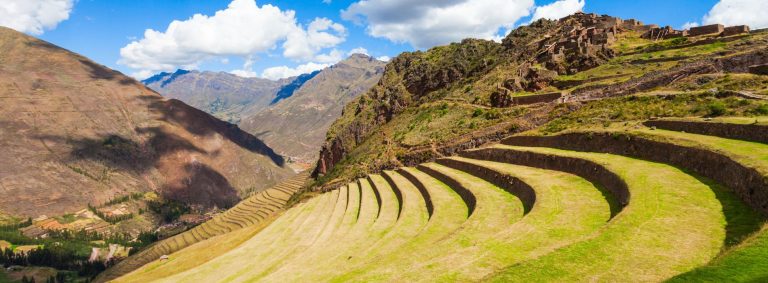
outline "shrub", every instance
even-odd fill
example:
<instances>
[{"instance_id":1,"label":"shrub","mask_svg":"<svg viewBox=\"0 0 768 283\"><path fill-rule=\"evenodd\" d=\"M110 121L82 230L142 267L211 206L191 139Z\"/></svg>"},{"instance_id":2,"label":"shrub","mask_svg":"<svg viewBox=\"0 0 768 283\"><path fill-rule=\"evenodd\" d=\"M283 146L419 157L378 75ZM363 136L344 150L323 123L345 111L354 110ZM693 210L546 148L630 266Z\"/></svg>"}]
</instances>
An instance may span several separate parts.
<instances>
[{"instance_id":1,"label":"shrub","mask_svg":"<svg viewBox=\"0 0 768 283\"><path fill-rule=\"evenodd\" d=\"M715 101L707 105L708 113L709 116L719 116L724 115L726 111L726 107L725 104L719 101Z\"/></svg>"},{"instance_id":2,"label":"shrub","mask_svg":"<svg viewBox=\"0 0 768 283\"><path fill-rule=\"evenodd\" d=\"M478 117L482 115L483 115L484 112L483 109L478 108L473 111L472 117Z\"/></svg>"},{"instance_id":3,"label":"shrub","mask_svg":"<svg viewBox=\"0 0 768 283\"><path fill-rule=\"evenodd\" d=\"M684 37L679 37L671 40L670 43L672 45L680 45L688 42L688 38Z\"/></svg>"},{"instance_id":4,"label":"shrub","mask_svg":"<svg viewBox=\"0 0 768 283\"><path fill-rule=\"evenodd\" d=\"M501 118L501 114L498 110L494 109L491 109L485 113L485 118L488 120L498 119Z\"/></svg>"},{"instance_id":5,"label":"shrub","mask_svg":"<svg viewBox=\"0 0 768 283\"><path fill-rule=\"evenodd\" d=\"M755 110L756 113L762 115L768 115L768 104L761 104L763 105L759 105Z\"/></svg>"}]
</instances>

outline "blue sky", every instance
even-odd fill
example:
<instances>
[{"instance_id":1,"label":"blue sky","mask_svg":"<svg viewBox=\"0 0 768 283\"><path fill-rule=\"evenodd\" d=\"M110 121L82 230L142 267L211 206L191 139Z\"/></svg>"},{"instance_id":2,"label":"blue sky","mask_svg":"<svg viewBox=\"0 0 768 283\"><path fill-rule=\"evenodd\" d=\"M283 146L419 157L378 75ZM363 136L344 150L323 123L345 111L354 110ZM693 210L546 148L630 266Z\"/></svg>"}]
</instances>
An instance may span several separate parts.
<instances>
[{"instance_id":1,"label":"blue sky","mask_svg":"<svg viewBox=\"0 0 768 283\"><path fill-rule=\"evenodd\" d=\"M502 36L512 27L529 22L532 16L540 14L545 17L561 16L583 6L583 11L637 19L650 23L679 27L719 19L730 23L741 20L727 17L736 8L755 14L755 7L765 5L766 0L658 0L644 1L572 0L437 0L430 1L380 0L313 0L257 1L242 22L223 20L207 34L212 38L207 41L196 37L195 31L214 21L199 20L195 26L190 25L186 35L165 38L155 41L142 41L148 28L164 34L172 21L186 21L197 13L213 18L216 12L228 9L231 0L4 0L15 1L40 2L41 7L70 4L66 19L50 24L57 19L40 20L37 31L31 28L24 31L63 47L84 55L100 63L128 74L139 76L178 67L196 68L201 70L222 71L244 70L243 75L265 76L266 69L283 66L268 77L274 78L291 74L294 68L303 65L310 69L332 64L356 48L363 48L373 57L393 57L401 52L427 48L469 36L486 38ZM258 47L258 42L250 42L251 47L242 50L218 50L216 43L232 40L235 49L249 35L256 41L268 36L273 44L270 48ZM742 17L746 24L765 25L765 15L752 15L754 19ZM482 10L485 4L492 5L503 2L503 11L495 14ZM151 53L155 49L169 42L185 46L171 49L167 52ZM461 17L444 11L452 5L466 5L467 12L459 10ZM289 54L285 36L297 39L291 45L302 50L296 54ZM238 36L220 37L217 29L234 30ZM121 49L136 41L132 55L121 55ZM0 8L0 17L15 17L14 13L24 13L22 8L14 12L4 11ZM4 23L0 18L0 25L23 29L23 22ZM253 17L283 19L280 24L268 20L252 22ZM266 5L274 6L281 14L267 13ZM318 23L318 33L313 36L310 27L314 22ZM718 15L713 7L731 5L718 8L725 17ZM236 0L246 4L255 0ZM315 21L320 17L328 21ZM133 63L132 68L125 61Z\"/></svg>"}]
</instances>

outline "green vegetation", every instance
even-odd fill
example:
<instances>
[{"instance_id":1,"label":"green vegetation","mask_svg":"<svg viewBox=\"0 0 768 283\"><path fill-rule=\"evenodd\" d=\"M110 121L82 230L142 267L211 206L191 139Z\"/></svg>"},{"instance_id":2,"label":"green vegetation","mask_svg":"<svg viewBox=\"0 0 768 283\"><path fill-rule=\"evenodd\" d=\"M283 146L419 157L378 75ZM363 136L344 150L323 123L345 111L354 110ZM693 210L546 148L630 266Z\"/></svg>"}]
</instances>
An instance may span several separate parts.
<instances>
[{"instance_id":1,"label":"green vegetation","mask_svg":"<svg viewBox=\"0 0 768 283\"><path fill-rule=\"evenodd\" d=\"M571 111L567 105L561 104L549 115L554 118L539 130L543 133L555 133L560 131L594 127L598 124L608 128L612 123L649 119L653 117L719 116L724 115L734 116L741 115L746 116L759 115L758 108L763 107L763 102L732 97L726 98L717 98L714 94L708 93L697 94L678 94L671 97L667 96L634 96L610 98L589 103L575 111Z\"/></svg>"},{"instance_id":2,"label":"green vegetation","mask_svg":"<svg viewBox=\"0 0 768 283\"><path fill-rule=\"evenodd\" d=\"M499 146L499 148L534 152L589 159L603 164L626 181L632 197L630 202L623 210L620 217L613 220L594 238L568 246L533 260L509 267L493 279L500 282L514 279L528 281L574 281L585 278L599 278L606 281L614 281L629 278L640 281L658 281L705 264L718 253L725 236L725 220L716 197L710 187L676 168L666 165L606 154L574 152L552 149Z\"/></svg>"},{"instance_id":3,"label":"green vegetation","mask_svg":"<svg viewBox=\"0 0 768 283\"><path fill-rule=\"evenodd\" d=\"M182 215L191 212L191 208L187 205L183 203L177 201L171 200L151 200L146 202L149 210L161 216L162 220L168 223L176 220Z\"/></svg>"},{"instance_id":4,"label":"green vegetation","mask_svg":"<svg viewBox=\"0 0 768 283\"><path fill-rule=\"evenodd\" d=\"M266 221L248 217L250 209L234 208L221 217L146 250L143 260L150 261L167 252L190 246L171 255L168 261L154 261L117 281L123 282L166 281L295 281L299 282L396 281L499 281L565 282L584 281L759 281L768 278L767 265L760 260L768 257L765 217L748 205L728 187L679 167L613 154L497 145L476 149L501 156L515 152L514 164L455 156L437 163L426 162L529 129L528 134L548 135L574 131L608 131L615 136L636 135L719 153L768 177L768 146L763 144L641 127L642 120L706 116L708 120L768 125L760 115L768 114L768 102L741 98L768 92L768 80L757 75L717 73L676 74L652 88L625 95L623 91L580 97L584 90L627 82L628 93L641 75L667 76L668 70L705 59L715 59L755 50L754 43L766 39L766 34L713 39L681 38L653 41L640 38L637 32L623 33L612 46L617 56L591 59L600 62L578 73L568 68L550 84L534 88L565 93L570 100L564 103L547 103L491 108L490 94L530 95L528 68L540 70L553 66L530 59L539 52L535 39L555 35L554 22L540 21L512 32L501 44L476 39L402 55L392 60L379 84L344 109L344 113L328 133L327 156L333 164L311 185L290 198L292 207L268 226L252 227ZM626 204L609 194L625 188L629 191ZM579 176L551 170L572 166ZM509 98L494 96L496 106ZM568 61L566 68L578 66Z\"/></svg>"}]
</instances>

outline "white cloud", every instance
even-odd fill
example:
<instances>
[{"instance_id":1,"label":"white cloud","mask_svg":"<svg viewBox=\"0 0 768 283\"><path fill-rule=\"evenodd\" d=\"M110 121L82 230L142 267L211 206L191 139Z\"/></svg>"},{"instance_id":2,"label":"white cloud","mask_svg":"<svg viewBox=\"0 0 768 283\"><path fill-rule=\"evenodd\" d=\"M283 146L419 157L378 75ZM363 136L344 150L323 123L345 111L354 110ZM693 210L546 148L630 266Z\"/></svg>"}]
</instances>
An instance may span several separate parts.
<instances>
[{"instance_id":1,"label":"white cloud","mask_svg":"<svg viewBox=\"0 0 768 283\"><path fill-rule=\"evenodd\" d=\"M316 53L323 49L335 46L341 43L345 40L346 30L342 25L334 22L326 18L317 18L309 24L307 30L297 29L291 32L287 35L287 39L283 46L285 56L291 58L297 58L307 60L311 60Z\"/></svg>"},{"instance_id":2,"label":"white cloud","mask_svg":"<svg viewBox=\"0 0 768 283\"><path fill-rule=\"evenodd\" d=\"M362 47L360 47L350 50L347 55L359 54L363 54L364 55L369 56L369 53L367 49Z\"/></svg>"},{"instance_id":3,"label":"white cloud","mask_svg":"<svg viewBox=\"0 0 768 283\"><path fill-rule=\"evenodd\" d=\"M681 29L685 30L689 29L693 27L697 27L701 25L697 22L687 22L681 26Z\"/></svg>"},{"instance_id":4,"label":"white cloud","mask_svg":"<svg viewBox=\"0 0 768 283\"><path fill-rule=\"evenodd\" d=\"M134 72L130 74L130 76L138 80L143 80L148 78L154 75L156 73L150 70L139 70L141 71Z\"/></svg>"},{"instance_id":5,"label":"white cloud","mask_svg":"<svg viewBox=\"0 0 768 283\"><path fill-rule=\"evenodd\" d=\"M259 77L259 75L255 72L251 70L245 70L237 69L239 70L234 70L230 71L230 73L241 77L250 78L255 77Z\"/></svg>"},{"instance_id":6,"label":"white cloud","mask_svg":"<svg viewBox=\"0 0 768 283\"><path fill-rule=\"evenodd\" d=\"M536 7L533 15L531 21L532 22L542 18L546 19L555 20L562 18L582 10L585 5L585 0L560 0L547 5L541 6Z\"/></svg>"},{"instance_id":7,"label":"white cloud","mask_svg":"<svg viewBox=\"0 0 768 283\"><path fill-rule=\"evenodd\" d=\"M0 26L5 26L23 32L35 35L40 35L46 30L54 29L60 22L68 19L73 6L73 0L3 0L0 6Z\"/></svg>"},{"instance_id":8,"label":"white cloud","mask_svg":"<svg viewBox=\"0 0 768 283\"><path fill-rule=\"evenodd\" d=\"M332 64L342 60L343 58L343 54L340 50L334 49L329 52L324 54L320 54L315 56L314 61L316 61L322 63L330 63Z\"/></svg>"},{"instance_id":9,"label":"white cloud","mask_svg":"<svg viewBox=\"0 0 768 283\"><path fill-rule=\"evenodd\" d=\"M703 24L723 24L727 26L738 25L748 25L752 28L768 28L768 16L765 15L768 10L768 1L764 0L720 0L703 18Z\"/></svg>"},{"instance_id":10,"label":"white cloud","mask_svg":"<svg viewBox=\"0 0 768 283\"><path fill-rule=\"evenodd\" d=\"M142 39L130 43L120 50L121 58L117 63L142 71L151 71L172 70L178 68L194 68L205 60L216 57L237 56L246 57L276 49L281 45L284 57L305 62L321 59L328 60L332 53L318 55L322 50L336 46L345 40L346 30L342 25L324 18L316 18L305 28L297 22L294 10L282 10L278 7L266 4L259 7L254 0L233 0L226 9L218 11L212 16L197 14L186 20L171 22L165 31L146 30ZM245 65L243 70L250 70Z\"/></svg>"},{"instance_id":11,"label":"white cloud","mask_svg":"<svg viewBox=\"0 0 768 283\"><path fill-rule=\"evenodd\" d=\"M342 11L342 18L359 23L368 23L367 31L371 36L385 38L395 42L406 42L417 48L422 49L455 41L470 37L475 38L492 39L498 35L500 29L511 29L519 19L529 15L531 10L534 6L534 0L423 0L419 1L405 0L361 0L350 5L347 9Z\"/></svg>"},{"instance_id":12,"label":"white cloud","mask_svg":"<svg viewBox=\"0 0 768 283\"><path fill-rule=\"evenodd\" d=\"M391 60L392 59L388 56L382 56L375 58L380 61L387 62Z\"/></svg>"},{"instance_id":13,"label":"white cloud","mask_svg":"<svg viewBox=\"0 0 768 283\"><path fill-rule=\"evenodd\" d=\"M294 68L286 66L281 66L268 68L264 70L260 77L272 80L277 80L279 79L297 76L303 74L309 73L329 67L332 64L320 64L311 62L309 63L300 65ZM239 75L239 74L233 72L234 74Z\"/></svg>"}]
</instances>

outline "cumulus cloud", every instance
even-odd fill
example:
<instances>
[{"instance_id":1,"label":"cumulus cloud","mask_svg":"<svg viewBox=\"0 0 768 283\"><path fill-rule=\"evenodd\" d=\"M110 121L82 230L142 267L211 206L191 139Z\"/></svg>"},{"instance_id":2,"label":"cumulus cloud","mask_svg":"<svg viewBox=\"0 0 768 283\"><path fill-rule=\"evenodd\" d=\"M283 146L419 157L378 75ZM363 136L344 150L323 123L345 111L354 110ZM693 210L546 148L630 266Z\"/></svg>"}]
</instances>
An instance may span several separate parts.
<instances>
[{"instance_id":1,"label":"cumulus cloud","mask_svg":"<svg viewBox=\"0 0 768 283\"><path fill-rule=\"evenodd\" d=\"M703 18L703 24L715 24L719 23L727 26L736 25L748 25L753 28L768 28L768 18L765 13L768 11L768 1L764 0L720 0Z\"/></svg>"},{"instance_id":2,"label":"cumulus cloud","mask_svg":"<svg viewBox=\"0 0 768 283\"><path fill-rule=\"evenodd\" d=\"M367 24L367 33L374 37L385 38L395 42L408 43L417 48L422 49L449 43L470 37L475 38L492 39L496 37L501 29L510 29L520 19L529 15L534 5L534 0L423 0L419 1L405 0L362 0L352 4L346 9L342 11L342 18L361 24Z\"/></svg>"},{"instance_id":3,"label":"cumulus cloud","mask_svg":"<svg viewBox=\"0 0 768 283\"><path fill-rule=\"evenodd\" d=\"M131 42L120 50L121 58L118 63L141 71L152 71L171 70L177 68L194 68L207 59L222 56L239 56L246 57L276 49L281 45L284 57L300 61L314 61L333 60L333 52L319 54L322 50L336 46L345 40L346 30L342 25L325 18L318 18L309 23L306 28L297 22L294 10L282 10L278 7L266 4L259 7L255 0L233 0L226 9L218 11L212 16L197 14L186 20L171 22L165 31L146 30L143 37L139 40ZM242 71L248 71L251 66L244 66Z\"/></svg>"},{"instance_id":4,"label":"cumulus cloud","mask_svg":"<svg viewBox=\"0 0 768 283\"><path fill-rule=\"evenodd\" d=\"M293 68L286 66L281 66L268 68L264 70L260 76L267 79L276 80L284 78L292 77L297 76L303 74L309 73L329 67L332 64L320 64L311 62L309 63L303 64Z\"/></svg>"},{"instance_id":5,"label":"cumulus cloud","mask_svg":"<svg viewBox=\"0 0 768 283\"><path fill-rule=\"evenodd\" d=\"M697 27L701 25L697 22L685 22L680 28L684 30L689 29L693 27Z\"/></svg>"},{"instance_id":6,"label":"cumulus cloud","mask_svg":"<svg viewBox=\"0 0 768 283\"><path fill-rule=\"evenodd\" d=\"M382 56L375 58L380 61L387 62L391 60L392 59L388 56Z\"/></svg>"},{"instance_id":7,"label":"cumulus cloud","mask_svg":"<svg viewBox=\"0 0 768 283\"><path fill-rule=\"evenodd\" d=\"M287 34L287 39L283 46L285 56L291 58L298 58L308 60L312 59L315 54L320 50L338 45L344 41L346 34L346 29L342 25L325 18L319 18L311 22L306 30L299 28L295 29Z\"/></svg>"},{"instance_id":8,"label":"cumulus cloud","mask_svg":"<svg viewBox=\"0 0 768 283\"><path fill-rule=\"evenodd\" d=\"M332 64L342 60L343 58L343 52L339 50L335 49L334 49L329 52L324 54L320 54L316 56L315 57L313 61L319 62L322 63L330 63Z\"/></svg>"},{"instance_id":9,"label":"cumulus cloud","mask_svg":"<svg viewBox=\"0 0 768 283\"><path fill-rule=\"evenodd\" d=\"M367 49L362 47L357 47L359 48L355 48L350 51L349 51L347 55L360 54L366 55L369 56L369 53Z\"/></svg>"},{"instance_id":10,"label":"cumulus cloud","mask_svg":"<svg viewBox=\"0 0 768 283\"><path fill-rule=\"evenodd\" d=\"M580 11L581 11L585 5L585 0L560 0L547 5L541 6L536 7L532 17L531 22L535 21L539 19L545 19L556 20Z\"/></svg>"},{"instance_id":11,"label":"cumulus cloud","mask_svg":"<svg viewBox=\"0 0 768 283\"><path fill-rule=\"evenodd\" d=\"M73 0L3 0L0 6L0 26L5 26L23 32L35 35L40 35L46 30L54 29L60 22L68 19L73 6Z\"/></svg>"}]
</instances>

